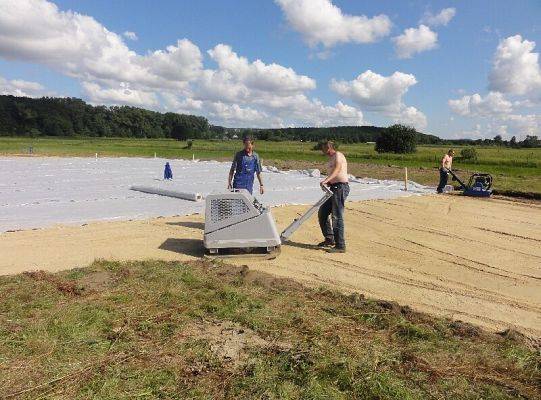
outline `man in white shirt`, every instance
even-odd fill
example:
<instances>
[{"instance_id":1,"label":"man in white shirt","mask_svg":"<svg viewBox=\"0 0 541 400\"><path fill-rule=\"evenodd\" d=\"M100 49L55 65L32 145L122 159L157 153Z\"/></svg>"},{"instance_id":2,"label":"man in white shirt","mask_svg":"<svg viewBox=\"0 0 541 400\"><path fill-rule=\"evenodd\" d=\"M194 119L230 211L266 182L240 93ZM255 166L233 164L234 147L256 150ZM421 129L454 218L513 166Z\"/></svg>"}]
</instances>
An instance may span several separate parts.
<instances>
[{"instance_id":1,"label":"man in white shirt","mask_svg":"<svg viewBox=\"0 0 541 400\"><path fill-rule=\"evenodd\" d=\"M334 195L326 201L320 208L318 214L320 227L325 240L317 245L320 247L328 247L327 251L333 253L345 253L346 247L344 233L344 214L345 202L350 190L348 180L347 165L347 161L344 155L335 149L333 142L327 141L322 148L322 152L329 157L328 167L328 176L319 184L328 186ZM328 219L332 215L332 222Z\"/></svg>"},{"instance_id":2,"label":"man in white shirt","mask_svg":"<svg viewBox=\"0 0 541 400\"><path fill-rule=\"evenodd\" d=\"M443 193L443 190L447 184L448 178L448 171L451 170L454 153L454 149L450 149L444 156L441 161L439 172L440 172L440 181L436 191L439 193Z\"/></svg>"}]
</instances>

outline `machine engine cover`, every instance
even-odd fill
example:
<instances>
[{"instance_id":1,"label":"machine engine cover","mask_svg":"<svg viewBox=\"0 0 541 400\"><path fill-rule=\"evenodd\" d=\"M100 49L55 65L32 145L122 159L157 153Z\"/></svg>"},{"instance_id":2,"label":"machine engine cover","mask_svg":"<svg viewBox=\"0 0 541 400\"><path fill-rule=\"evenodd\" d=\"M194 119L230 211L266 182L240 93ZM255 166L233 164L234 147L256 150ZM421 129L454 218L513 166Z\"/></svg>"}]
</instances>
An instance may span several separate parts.
<instances>
[{"instance_id":1,"label":"machine engine cover","mask_svg":"<svg viewBox=\"0 0 541 400\"><path fill-rule=\"evenodd\" d=\"M281 242L275 223L270 210L262 205L245 189L224 193L207 195L206 200L204 246L208 249L267 247L273 247L280 246Z\"/></svg>"}]
</instances>

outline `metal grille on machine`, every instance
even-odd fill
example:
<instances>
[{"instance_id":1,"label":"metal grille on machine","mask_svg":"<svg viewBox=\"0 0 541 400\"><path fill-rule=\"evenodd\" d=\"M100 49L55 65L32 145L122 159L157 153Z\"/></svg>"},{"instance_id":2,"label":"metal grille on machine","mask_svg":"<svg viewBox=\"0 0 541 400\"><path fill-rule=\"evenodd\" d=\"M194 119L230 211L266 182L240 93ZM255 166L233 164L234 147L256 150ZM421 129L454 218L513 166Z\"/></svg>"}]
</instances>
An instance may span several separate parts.
<instances>
[{"instance_id":1,"label":"metal grille on machine","mask_svg":"<svg viewBox=\"0 0 541 400\"><path fill-rule=\"evenodd\" d=\"M212 199L211 202L211 222L217 222L236 216L241 215L248 212L249 208L242 199Z\"/></svg>"}]
</instances>

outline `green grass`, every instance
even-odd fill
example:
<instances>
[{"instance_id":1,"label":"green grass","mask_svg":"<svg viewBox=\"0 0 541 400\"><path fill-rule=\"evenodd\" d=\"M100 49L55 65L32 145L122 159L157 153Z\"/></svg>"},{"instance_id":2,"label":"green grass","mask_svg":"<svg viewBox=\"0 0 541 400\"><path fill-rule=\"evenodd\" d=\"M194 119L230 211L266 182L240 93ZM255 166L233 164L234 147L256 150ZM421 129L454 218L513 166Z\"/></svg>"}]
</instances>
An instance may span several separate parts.
<instances>
[{"instance_id":1,"label":"green grass","mask_svg":"<svg viewBox=\"0 0 541 400\"><path fill-rule=\"evenodd\" d=\"M232 159L232 155L242 146L238 141L210 141L196 140L192 149L187 149L185 142L162 139L120 139L98 138L68 139L46 138L39 139L23 138L0 138L0 155L28 153L28 146L33 146L34 154L50 156L94 156L96 152L101 156L153 157L155 152L158 157L171 158L191 158L193 154L198 159ZM492 146L490 147L477 147L478 162L462 162L458 157L453 165L456 169L464 171L464 179L471 172L489 172L495 177L495 188L501 191L516 191L541 193L541 148L533 149L514 149ZM440 146L419 146L416 153L405 155L376 153L372 144L350 144L339 147L347 156L354 173L361 174L365 172L376 178L395 178L402 173L401 167L409 167L411 174L411 178L423 184L437 184L438 175L436 170L439 160L449 148ZM314 143L290 142L261 142L256 143L256 148L265 162L272 163L298 162L300 166L316 164L322 168L326 158L317 151L312 150ZM462 146L456 146L458 155Z\"/></svg>"},{"instance_id":2,"label":"green grass","mask_svg":"<svg viewBox=\"0 0 541 400\"><path fill-rule=\"evenodd\" d=\"M392 303L368 300L358 295L346 296L324 289L307 289L294 282L220 263L132 262L99 261L87 268L55 274L35 273L0 278L0 398L121 399L125 398L212 399L480 399L540 398L541 355L516 339L487 333L471 326L416 313Z\"/></svg>"}]
</instances>

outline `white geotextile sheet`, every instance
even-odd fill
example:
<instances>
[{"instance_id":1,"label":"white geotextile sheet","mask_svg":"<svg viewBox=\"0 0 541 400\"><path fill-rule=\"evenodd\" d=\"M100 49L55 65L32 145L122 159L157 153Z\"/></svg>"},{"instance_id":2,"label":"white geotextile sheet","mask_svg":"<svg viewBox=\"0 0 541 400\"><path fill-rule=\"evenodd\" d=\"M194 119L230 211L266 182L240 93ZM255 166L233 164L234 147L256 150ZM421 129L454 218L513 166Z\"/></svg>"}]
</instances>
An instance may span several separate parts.
<instances>
[{"instance_id":1,"label":"white geotextile sheet","mask_svg":"<svg viewBox=\"0 0 541 400\"><path fill-rule=\"evenodd\" d=\"M185 192L197 192L204 195L222 191L226 188L227 177L230 166L230 162L153 159L149 158L114 158L0 157L0 232L15 230L47 227L56 224L83 224L91 221L141 219L160 216L186 215L203 212L204 202L194 202L128 190L133 185L149 185ZM273 168L264 168L263 176L266 192L263 196L256 195L263 203L274 206L288 204L313 204L320 198L322 193L319 187L320 178L310 175L305 171L278 171ZM406 193L403 189L405 183L398 181L383 181L372 179L361 179L350 182L351 192L348 200L385 199L428 193L429 188L410 182ZM174 176L173 181L162 181L165 161L170 161ZM254 194L258 189L257 181L254 185Z\"/></svg>"}]
</instances>

